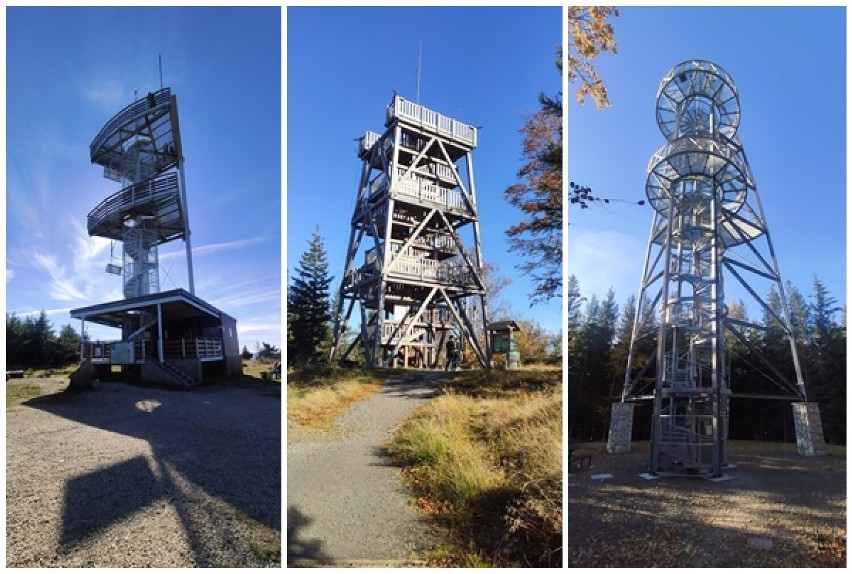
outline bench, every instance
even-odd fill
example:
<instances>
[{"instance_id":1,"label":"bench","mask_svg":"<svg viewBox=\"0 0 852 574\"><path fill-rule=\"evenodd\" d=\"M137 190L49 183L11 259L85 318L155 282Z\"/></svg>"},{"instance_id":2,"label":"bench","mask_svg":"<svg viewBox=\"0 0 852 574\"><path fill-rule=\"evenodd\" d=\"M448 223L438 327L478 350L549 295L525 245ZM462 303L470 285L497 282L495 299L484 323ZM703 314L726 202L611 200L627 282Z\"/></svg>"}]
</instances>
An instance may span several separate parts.
<instances>
[{"instance_id":1,"label":"bench","mask_svg":"<svg viewBox=\"0 0 852 574\"><path fill-rule=\"evenodd\" d=\"M24 371L22 370L13 370L11 371L6 371L6 380L8 381L9 379L16 378L24 378Z\"/></svg>"},{"instance_id":2,"label":"bench","mask_svg":"<svg viewBox=\"0 0 852 574\"><path fill-rule=\"evenodd\" d=\"M583 469L591 467L592 455L585 452L576 452L577 448L569 448L569 454L568 465L569 469L573 467Z\"/></svg>"}]
</instances>

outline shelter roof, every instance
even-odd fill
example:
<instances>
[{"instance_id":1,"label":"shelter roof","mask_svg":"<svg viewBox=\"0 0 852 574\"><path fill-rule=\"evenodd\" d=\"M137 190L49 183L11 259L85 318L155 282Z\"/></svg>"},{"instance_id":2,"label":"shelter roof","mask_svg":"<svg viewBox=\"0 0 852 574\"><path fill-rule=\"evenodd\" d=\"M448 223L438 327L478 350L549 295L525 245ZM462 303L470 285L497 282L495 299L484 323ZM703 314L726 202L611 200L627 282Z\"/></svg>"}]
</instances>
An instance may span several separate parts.
<instances>
[{"instance_id":1,"label":"shelter roof","mask_svg":"<svg viewBox=\"0 0 852 574\"><path fill-rule=\"evenodd\" d=\"M154 313L159 305L163 314L171 318L180 318L210 317L219 319L229 316L210 304L182 289L178 289L158 293L125 299L70 310L71 317L100 324L111 327L121 327L127 316L143 311Z\"/></svg>"},{"instance_id":2,"label":"shelter roof","mask_svg":"<svg viewBox=\"0 0 852 574\"><path fill-rule=\"evenodd\" d=\"M517 331L521 329L516 322L512 320L505 320L503 321L498 321L487 324L486 330L490 332L497 331Z\"/></svg>"}]
</instances>

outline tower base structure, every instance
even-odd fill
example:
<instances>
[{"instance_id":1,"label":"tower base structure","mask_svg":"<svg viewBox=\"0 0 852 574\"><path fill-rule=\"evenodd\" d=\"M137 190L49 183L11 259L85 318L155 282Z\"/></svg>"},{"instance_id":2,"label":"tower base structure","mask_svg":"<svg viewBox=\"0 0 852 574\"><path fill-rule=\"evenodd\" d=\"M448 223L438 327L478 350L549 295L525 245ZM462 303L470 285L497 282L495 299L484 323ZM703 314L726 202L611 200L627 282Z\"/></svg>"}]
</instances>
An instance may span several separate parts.
<instances>
[{"instance_id":1,"label":"tower base structure","mask_svg":"<svg viewBox=\"0 0 852 574\"><path fill-rule=\"evenodd\" d=\"M631 448L633 417L635 404L627 402L619 402L612 405L609 437L607 444L607 451L612 454L618 454L630 452Z\"/></svg>"},{"instance_id":2,"label":"tower base structure","mask_svg":"<svg viewBox=\"0 0 852 574\"><path fill-rule=\"evenodd\" d=\"M818 403L812 402L792 402L798 454L802 456L826 456L826 451Z\"/></svg>"}]
</instances>

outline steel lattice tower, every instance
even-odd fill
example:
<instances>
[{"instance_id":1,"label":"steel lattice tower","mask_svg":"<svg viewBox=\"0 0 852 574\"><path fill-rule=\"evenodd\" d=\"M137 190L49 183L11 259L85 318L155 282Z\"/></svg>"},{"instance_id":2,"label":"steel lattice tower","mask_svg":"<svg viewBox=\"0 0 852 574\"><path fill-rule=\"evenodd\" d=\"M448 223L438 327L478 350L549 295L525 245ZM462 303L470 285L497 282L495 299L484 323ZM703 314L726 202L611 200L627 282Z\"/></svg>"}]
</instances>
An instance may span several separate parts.
<instances>
[{"instance_id":1,"label":"steel lattice tower","mask_svg":"<svg viewBox=\"0 0 852 574\"><path fill-rule=\"evenodd\" d=\"M362 163L344 272L339 291L330 361L334 361L356 303L360 312L360 332L340 357L344 361L360 343L367 366L394 366L399 358L404 366L437 367L448 337L453 334L472 351L480 365L488 365L487 345L485 288L471 153L477 143L477 129L395 95L387 108L384 134L368 131L359 141L358 155ZM465 247L462 232L474 241L472 253ZM479 338L473 323L482 324ZM363 252L363 263L356 261Z\"/></svg>"},{"instance_id":2,"label":"steel lattice tower","mask_svg":"<svg viewBox=\"0 0 852 574\"><path fill-rule=\"evenodd\" d=\"M734 395L726 368L726 334L743 343L763 358L783 392L779 395L764 398L806 400L805 387L781 276L763 209L737 129L740 121L739 93L731 77L720 67L708 61L694 60L681 63L664 76L657 94L656 115L659 128L668 141L651 157L645 189L654 213L644 265L621 404L615 404L610 435L610 452L628 451L632 407L624 418L626 403L642 399L653 400L650 471L719 476L726 461L729 402ZM763 326L744 319L729 317L725 299L725 278L736 282L767 315L777 320L789 345L790 370L770 364L743 333ZM656 337L656 352L637 373L634 363L638 341ZM780 315L759 293L774 288L780 295ZM653 393L647 392L653 380Z\"/></svg>"}]
</instances>

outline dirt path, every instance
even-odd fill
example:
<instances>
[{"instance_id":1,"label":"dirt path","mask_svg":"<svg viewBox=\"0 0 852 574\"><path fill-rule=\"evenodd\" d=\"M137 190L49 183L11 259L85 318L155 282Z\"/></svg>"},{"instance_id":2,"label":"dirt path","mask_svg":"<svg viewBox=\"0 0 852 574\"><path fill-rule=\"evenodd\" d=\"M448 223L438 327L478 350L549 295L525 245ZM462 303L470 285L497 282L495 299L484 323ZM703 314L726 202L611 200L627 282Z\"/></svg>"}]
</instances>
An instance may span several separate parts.
<instances>
[{"instance_id":1,"label":"dirt path","mask_svg":"<svg viewBox=\"0 0 852 574\"><path fill-rule=\"evenodd\" d=\"M391 465L383 446L406 417L416 408L435 395L444 373L403 373L390 380L381 391L355 405L337 420L330 432L306 433L299 429L288 429L287 491L287 565L395 565L420 562L424 552L434 547L440 537L412 507L411 498L400 480L400 469Z\"/></svg>"},{"instance_id":2,"label":"dirt path","mask_svg":"<svg viewBox=\"0 0 852 574\"><path fill-rule=\"evenodd\" d=\"M729 461L737 466L723 472L730 479L717 482L700 478L664 478L648 481L638 475L647 471L648 443L634 443L634 453L608 455L602 445L575 445L593 451L593 469L570 472L568 483L568 567L836 567L846 565L846 460L832 457L801 457L795 453L795 445L731 441ZM613 475L602 481L591 476L603 474Z\"/></svg>"}]
</instances>

